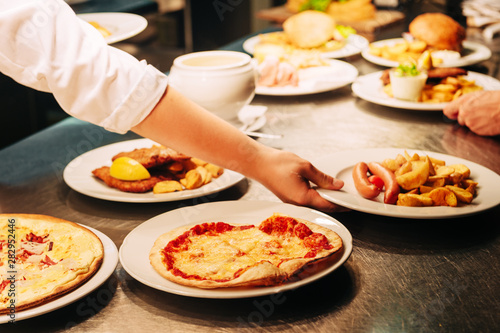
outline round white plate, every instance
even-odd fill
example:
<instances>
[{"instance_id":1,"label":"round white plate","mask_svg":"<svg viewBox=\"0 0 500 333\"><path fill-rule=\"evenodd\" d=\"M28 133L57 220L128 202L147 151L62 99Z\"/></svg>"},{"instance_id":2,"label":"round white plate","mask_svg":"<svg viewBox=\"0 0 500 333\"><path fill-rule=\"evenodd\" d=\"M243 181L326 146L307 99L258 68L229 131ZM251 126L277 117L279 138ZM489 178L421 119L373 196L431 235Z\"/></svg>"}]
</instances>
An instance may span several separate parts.
<instances>
[{"instance_id":1,"label":"round white plate","mask_svg":"<svg viewBox=\"0 0 500 333\"><path fill-rule=\"evenodd\" d=\"M440 65L437 67L462 67L472 65L488 59L491 57L492 53L490 49L482 44L470 41L463 41L464 55L460 58L456 60L451 60ZM377 65L389 67L396 67L400 64L398 62L381 57L373 55L369 52L369 48L362 49L361 55L367 60ZM374 41L371 45L378 47L400 43L405 40L402 38L394 38L375 42Z\"/></svg>"},{"instance_id":2,"label":"round white plate","mask_svg":"<svg viewBox=\"0 0 500 333\"><path fill-rule=\"evenodd\" d=\"M330 65L326 66L312 67L298 70L299 80L298 86L271 87L257 86L255 92L260 95L289 96L294 96L312 94L334 90L345 86L353 82L358 77L358 70L353 66L345 61L333 60L328 60Z\"/></svg>"},{"instance_id":3,"label":"round white plate","mask_svg":"<svg viewBox=\"0 0 500 333\"><path fill-rule=\"evenodd\" d=\"M352 56L358 54L363 50L369 46L368 40L364 37L356 34L352 34L347 38L346 43L343 47L337 50L322 53L322 56L326 58L342 58ZM243 44L243 48L247 53L252 54L254 53L255 47L260 41L259 35L248 38Z\"/></svg>"},{"instance_id":4,"label":"round white plate","mask_svg":"<svg viewBox=\"0 0 500 333\"><path fill-rule=\"evenodd\" d=\"M222 299L254 297L273 294L297 288L312 282L330 273L340 267L348 258L352 250L352 237L349 231L339 222L326 214L307 208L295 206L289 204L259 201L225 201L203 204L174 210L157 216L143 223L130 232L125 238L119 251L120 261L124 269L134 278L140 282L153 288L175 294L192 297ZM342 238L344 247L340 257L322 269L299 280L278 286L253 288L234 288L202 289L179 285L164 278L150 265L149 253L156 239L164 233L181 226L214 221L220 221L237 224L258 224L276 212L286 214L293 217L305 219L335 231Z\"/></svg>"},{"instance_id":5,"label":"round white plate","mask_svg":"<svg viewBox=\"0 0 500 333\"><path fill-rule=\"evenodd\" d=\"M478 183L478 194L471 204L460 207L407 207L383 204L383 192L379 197L372 200L366 199L359 195L354 186L352 171L354 165L361 161L368 162L377 161L381 162L387 158L394 158L399 154L404 154L404 148L373 148L353 151L343 151L313 162L316 167L330 175L343 180L345 185L342 190L337 191L318 189L319 193L326 199L340 205L354 210L377 215L417 219L432 219L453 218L475 214L497 206L500 202L499 190L500 186L500 176L491 170L473 162L445 154L425 151L406 149L411 156L415 153L444 160L447 165L461 163L467 166L471 171L471 178Z\"/></svg>"},{"instance_id":6,"label":"round white plate","mask_svg":"<svg viewBox=\"0 0 500 333\"><path fill-rule=\"evenodd\" d=\"M111 165L111 158L118 153L123 152L131 151L137 148L151 148L156 143L148 139L138 139L115 143L92 150L79 156L70 162L63 171L63 178L68 186L76 191L89 196L110 201L142 203L163 202L189 199L207 195L221 191L234 185L244 178L241 174L226 169L220 177L214 179L209 183L197 189L180 191L171 193L154 194L152 191L144 193L136 193L124 192L114 188L109 187L105 183L93 176L92 171L97 168Z\"/></svg>"},{"instance_id":7,"label":"round white plate","mask_svg":"<svg viewBox=\"0 0 500 333\"><path fill-rule=\"evenodd\" d=\"M373 103L390 107L404 109L426 111L440 111L449 103L432 103L416 102L401 100L388 96L383 90L383 84L380 78L383 72L383 70L358 77L352 85L353 92L359 97ZM500 89L500 81L490 76L474 72L469 71L465 78L475 81L477 85L481 86L485 90L496 90Z\"/></svg>"},{"instance_id":8,"label":"round white plate","mask_svg":"<svg viewBox=\"0 0 500 333\"><path fill-rule=\"evenodd\" d=\"M15 314L15 321L23 320L37 316L59 309L76 301L87 295L102 285L113 273L118 263L118 251L116 246L112 240L100 231L87 226L81 225L95 233L100 239L104 248L104 256L102 265L94 276L84 284L75 290L56 299L46 304L22 311ZM9 322L12 318L7 315L0 315L0 324Z\"/></svg>"},{"instance_id":9,"label":"round white plate","mask_svg":"<svg viewBox=\"0 0 500 333\"><path fill-rule=\"evenodd\" d=\"M115 43L132 37L140 33L147 27L148 23L146 19L140 15L128 13L115 13L110 12L106 13L98 13L78 14L77 16L87 22L94 21L111 32L110 36L105 38L106 42L109 44Z\"/></svg>"}]
</instances>

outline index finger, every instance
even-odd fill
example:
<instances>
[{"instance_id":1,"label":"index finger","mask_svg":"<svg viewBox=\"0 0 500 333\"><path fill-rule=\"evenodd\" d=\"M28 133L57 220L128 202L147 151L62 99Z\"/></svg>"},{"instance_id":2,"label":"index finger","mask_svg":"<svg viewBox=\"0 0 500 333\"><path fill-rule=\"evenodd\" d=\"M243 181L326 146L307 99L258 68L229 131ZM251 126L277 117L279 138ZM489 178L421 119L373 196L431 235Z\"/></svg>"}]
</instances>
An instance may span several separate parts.
<instances>
[{"instance_id":1,"label":"index finger","mask_svg":"<svg viewBox=\"0 0 500 333\"><path fill-rule=\"evenodd\" d=\"M331 176L326 174L319 170L314 166L310 164L310 167L303 170L303 174L301 176L309 180L321 188L333 190L339 190L344 186L344 182Z\"/></svg>"}]
</instances>

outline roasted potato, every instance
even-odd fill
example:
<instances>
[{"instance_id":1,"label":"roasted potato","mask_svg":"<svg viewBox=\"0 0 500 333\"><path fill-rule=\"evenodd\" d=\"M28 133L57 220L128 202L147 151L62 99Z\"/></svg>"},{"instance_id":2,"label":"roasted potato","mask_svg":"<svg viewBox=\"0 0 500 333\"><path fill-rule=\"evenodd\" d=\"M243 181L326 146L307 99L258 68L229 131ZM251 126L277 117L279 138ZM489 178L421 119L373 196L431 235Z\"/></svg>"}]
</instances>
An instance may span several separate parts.
<instances>
[{"instance_id":1,"label":"roasted potato","mask_svg":"<svg viewBox=\"0 0 500 333\"><path fill-rule=\"evenodd\" d=\"M382 164L395 173L396 180L401 188L401 192L398 197L397 205L404 206L420 207L427 206L447 206L454 207L465 204L470 204L473 200L476 194L476 190L478 183L469 178L471 173L470 169L466 166L462 164L454 164L446 165L445 161L427 156L412 155L405 151L403 155L399 154L395 159L386 158Z\"/></svg>"},{"instance_id":2,"label":"roasted potato","mask_svg":"<svg viewBox=\"0 0 500 333\"><path fill-rule=\"evenodd\" d=\"M429 176L429 165L427 161L415 160L411 162L411 171L407 172L396 177L396 181L397 181L401 188L408 191L418 187L424 184L427 180Z\"/></svg>"}]
</instances>

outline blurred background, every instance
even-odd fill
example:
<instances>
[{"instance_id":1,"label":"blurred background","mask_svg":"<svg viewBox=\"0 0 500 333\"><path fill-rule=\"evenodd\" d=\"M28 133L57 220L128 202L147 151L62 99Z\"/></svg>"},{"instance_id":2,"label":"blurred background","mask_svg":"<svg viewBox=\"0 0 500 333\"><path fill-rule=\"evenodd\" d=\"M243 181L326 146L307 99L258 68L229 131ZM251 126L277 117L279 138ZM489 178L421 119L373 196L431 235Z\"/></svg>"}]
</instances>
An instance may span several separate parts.
<instances>
[{"instance_id":1,"label":"blurred background","mask_svg":"<svg viewBox=\"0 0 500 333\"><path fill-rule=\"evenodd\" d=\"M127 12L141 15L147 19L148 25L144 31L129 39L112 45L127 52L140 59L144 59L163 72L168 72L175 57L188 52L216 49L250 34L275 26L279 26L280 22L269 18L269 10L284 8L285 0L112 0L66 0L78 14L102 12ZM61 120L67 116L58 106L51 94L34 91L18 84L11 79L0 74L0 93L3 122L4 126L0 132L0 149ZM407 25L418 14L429 11L444 11L465 26L465 19L462 14L461 1L455 0L372 0L377 8L394 10L403 13L401 24ZM273 10L271 16L278 12Z\"/></svg>"}]
</instances>

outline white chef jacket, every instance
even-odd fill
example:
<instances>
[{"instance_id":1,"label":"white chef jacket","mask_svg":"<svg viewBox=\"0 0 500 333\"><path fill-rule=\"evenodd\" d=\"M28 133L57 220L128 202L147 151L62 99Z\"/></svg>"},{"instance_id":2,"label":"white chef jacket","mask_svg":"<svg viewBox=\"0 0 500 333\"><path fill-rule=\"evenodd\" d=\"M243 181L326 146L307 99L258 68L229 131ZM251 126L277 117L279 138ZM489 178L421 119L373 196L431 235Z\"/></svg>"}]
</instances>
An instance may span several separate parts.
<instances>
[{"instance_id":1,"label":"white chef jacket","mask_svg":"<svg viewBox=\"0 0 500 333\"><path fill-rule=\"evenodd\" d=\"M124 133L144 119L156 105L165 91L168 80L166 75L144 61L139 61L128 53L107 45L101 34L89 24L78 18L69 6L62 0L0 0L0 72L27 86L40 91L51 92L62 108L70 115L103 127L110 131Z\"/></svg>"}]
</instances>

